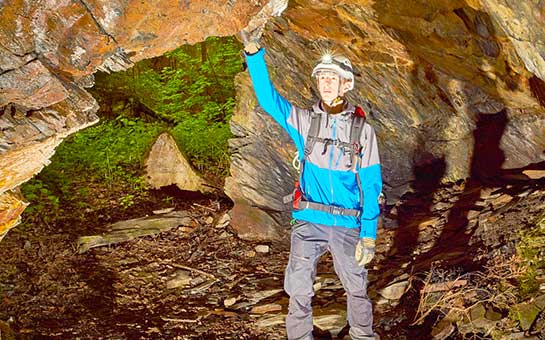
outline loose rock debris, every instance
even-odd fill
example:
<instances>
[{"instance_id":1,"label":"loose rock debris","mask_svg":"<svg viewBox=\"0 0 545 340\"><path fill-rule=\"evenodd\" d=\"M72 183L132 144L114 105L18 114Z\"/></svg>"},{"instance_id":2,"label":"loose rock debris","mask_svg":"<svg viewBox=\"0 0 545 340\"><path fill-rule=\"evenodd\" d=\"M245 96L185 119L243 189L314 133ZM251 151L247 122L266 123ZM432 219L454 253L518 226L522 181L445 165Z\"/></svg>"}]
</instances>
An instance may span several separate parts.
<instances>
[{"instance_id":1,"label":"loose rock debris","mask_svg":"<svg viewBox=\"0 0 545 340\"><path fill-rule=\"evenodd\" d=\"M16 335L31 337L151 338L206 339L285 339L284 321L287 313L288 298L283 289L283 272L288 259L287 243L269 244L241 241L230 229L226 204L199 202L191 203L183 212L188 219L161 232L89 249L81 254L75 246L78 237L67 234L51 233L51 229L10 232L0 245L0 281L1 285L0 318ZM431 336L430 328L438 339L471 333L473 327L489 327L494 310L484 306L485 317L475 310L470 323L462 323L445 318L432 327L424 322L411 325L417 318L418 295L424 287L413 283L416 276L428 271L431 264L448 268L449 262L474 256L484 261L495 255L518 237L516 231L525 227L537 213L545 209L545 190L539 185L470 189L459 185L440 188L429 195L408 196L395 207L389 207L380 230L377 256L369 270L369 294L375 304L376 329L384 338L409 339ZM342 285L335 275L330 255L326 255L319 263L313 302L317 339L329 339L346 335L346 298ZM439 252L436 244L447 226L452 225L452 209L464 212L471 232L463 252L456 242L442 245ZM447 276L429 285L425 294L444 294L468 287L475 290L475 282L467 279L468 283ZM545 316L539 313L528 332L534 332L543 327ZM459 294L469 303L479 302L479 295ZM379 292L395 291L382 301ZM507 323L505 315L499 315L498 325ZM507 325L514 333L519 332L517 325ZM497 231L513 230L508 235ZM100 225L100 236L106 235ZM453 313L449 317L464 318Z\"/></svg>"}]
</instances>

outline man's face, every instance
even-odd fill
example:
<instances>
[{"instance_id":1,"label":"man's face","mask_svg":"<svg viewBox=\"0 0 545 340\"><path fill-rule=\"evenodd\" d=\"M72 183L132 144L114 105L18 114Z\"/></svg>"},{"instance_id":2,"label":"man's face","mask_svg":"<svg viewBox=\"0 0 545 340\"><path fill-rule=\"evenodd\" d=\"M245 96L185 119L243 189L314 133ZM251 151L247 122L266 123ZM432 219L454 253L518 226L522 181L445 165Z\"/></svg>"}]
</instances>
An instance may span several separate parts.
<instances>
[{"instance_id":1,"label":"man's face","mask_svg":"<svg viewBox=\"0 0 545 340\"><path fill-rule=\"evenodd\" d=\"M321 98L324 102L328 104L338 97L343 96L347 89L349 84L349 83L343 80L337 73L333 72L324 71L317 74L317 82L318 88ZM341 84L341 86L338 85Z\"/></svg>"}]
</instances>

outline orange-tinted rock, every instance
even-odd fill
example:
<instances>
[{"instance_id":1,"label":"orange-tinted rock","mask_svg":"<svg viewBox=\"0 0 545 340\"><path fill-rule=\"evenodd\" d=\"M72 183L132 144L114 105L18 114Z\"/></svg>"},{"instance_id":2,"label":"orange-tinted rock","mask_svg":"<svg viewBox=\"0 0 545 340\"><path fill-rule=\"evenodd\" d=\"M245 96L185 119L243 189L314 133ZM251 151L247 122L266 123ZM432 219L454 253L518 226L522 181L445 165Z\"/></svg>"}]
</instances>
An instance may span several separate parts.
<instances>
[{"instance_id":1,"label":"orange-tinted rock","mask_svg":"<svg viewBox=\"0 0 545 340\"><path fill-rule=\"evenodd\" d=\"M35 60L17 69L5 73L0 76L0 107L6 106L9 103L17 103L29 109L40 109L57 103L63 100L68 96L68 92L58 78L49 72L39 60ZM27 81L32 78L32 81Z\"/></svg>"},{"instance_id":2,"label":"orange-tinted rock","mask_svg":"<svg viewBox=\"0 0 545 340\"><path fill-rule=\"evenodd\" d=\"M155 1L117 0L112 1L98 0L73 1L67 0L33 1L17 0L0 1L0 194L25 182L44 167L56 148L67 135L98 121L96 101L81 88L92 86L92 74L98 69L106 71L118 71L132 66L135 61L160 55L183 44L199 42L212 35L217 36L232 35L240 31L268 1L262 0L221 2L164 0Z\"/></svg>"},{"instance_id":3,"label":"orange-tinted rock","mask_svg":"<svg viewBox=\"0 0 545 340\"><path fill-rule=\"evenodd\" d=\"M356 70L356 88L348 97L368 111L368 121L375 126L380 144L386 192L392 197L404 193L421 159L433 158L445 163L442 180L452 180L473 175L477 147L490 132L481 133L481 117L490 114L489 125L498 117L496 129L502 132L491 142L495 168L512 168L543 160L545 121L543 90L545 78L544 30L545 13L538 2L527 0L456 0L410 1L404 0L322 1L292 0L288 10L268 24L262 43L268 50L267 59L273 80L280 93L296 105L309 106L315 99L316 90L310 76L312 68L322 52L329 48L349 56ZM0 147L1 156L0 175L4 180L0 193L26 180L42 167L64 136L96 120L94 102L83 98L80 86L92 85L89 76L98 69L113 71L125 69L138 60L162 54L183 44L201 41L211 35L233 35L245 26L268 2L264 0L215 2L176 0L142 1L138 0L53 0L47 1L3 0L0 12ZM289 191L296 174L290 169L293 147L286 135L257 107L247 83L231 127L238 139L231 142L234 155L226 190L235 203L234 222L246 236L277 235L289 218L279 199Z\"/></svg>"},{"instance_id":4,"label":"orange-tinted rock","mask_svg":"<svg viewBox=\"0 0 545 340\"><path fill-rule=\"evenodd\" d=\"M28 204L23 202L21 195L16 193L10 192L6 192L0 195L0 241L9 230L14 227L19 223L20 217L19 217Z\"/></svg>"}]
</instances>

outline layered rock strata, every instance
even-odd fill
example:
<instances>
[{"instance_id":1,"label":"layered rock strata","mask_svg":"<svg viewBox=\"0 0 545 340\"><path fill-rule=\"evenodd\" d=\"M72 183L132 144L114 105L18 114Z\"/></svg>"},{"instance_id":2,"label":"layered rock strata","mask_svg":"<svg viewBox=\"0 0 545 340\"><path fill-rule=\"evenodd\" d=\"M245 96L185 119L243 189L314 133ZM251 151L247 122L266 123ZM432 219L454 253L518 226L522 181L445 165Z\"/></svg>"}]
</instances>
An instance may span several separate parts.
<instances>
[{"instance_id":1,"label":"layered rock strata","mask_svg":"<svg viewBox=\"0 0 545 340\"><path fill-rule=\"evenodd\" d=\"M444 182L470 177L481 178L502 176L506 169L518 168L545 160L545 57L543 43L545 36L545 2L504 0L426 1L386 0L329 2L300 0L292 1L282 17L269 22L261 43L267 50L266 58L273 81L280 93L296 105L308 108L316 98L316 87L310 78L311 70L323 52L331 50L346 55L356 68L356 88L347 97L367 110L368 120L376 129L380 146L386 195L391 203L408 190L419 169L434 165L429 176ZM235 201L235 212L246 211L231 221L243 232L257 238L281 235L288 225L289 217L282 213L281 196L290 192L297 173L289 169L293 150L287 136L258 106L245 78L241 82L239 107L233 121L233 131L237 138L232 144L234 154L231 169L232 176L226 183L227 191ZM247 207L254 207L255 213L249 213Z\"/></svg>"},{"instance_id":2,"label":"layered rock strata","mask_svg":"<svg viewBox=\"0 0 545 340\"><path fill-rule=\"evenodd\" d=\"M268 2L264 0L216 2L210 1L186 1L164 0L157 1L51 0L24 1L20 0L0 1L0 208L0 235L17 222L23 203L13 204L15 194L11 192L42 169L60 142L68 135L98 121L96 102L83 88L93 86L93 74L98 69L109 72L127 69L136 61L160 55L181 45L199 42L209 36L232 35L240 31Z\"/></svg>"},{"instance_id":3,"label":"layered rock strata","mask_svg":"<svg viewBox=\"0 0 545 340\"><path fill-rule=\"evenodd\" d=\"M292 0L284 14L266 24L263 40L272 77L281 94L298 106L309 106L316 99L316 90L309 74L322 51L330 49L350 57L357 71L355 89L348 98L363 107L376 130L380 143L386 193L391 200L408 190L418 168L436 163L434 176L445 181L468 177L498 176L504 169L515 168L543 160L545 145L545 108L544 1L484 0L460 0L408 1L404 0L322 1ZM191 1L9 0L0 3L0 204L14 207L12 190L40 170L65 136L96 121L96 103L82 88L93 85L92 74L98 69L109 71L124 70L138 60L162 54L182 44L200 42L208 36L235 34L257 14L276 11L263 0L214 2ZM281 196L289 192L296 172L290 168L293 149L286 135L256 104L246 75L241 75L238 110L233 120L232 128L237 138L230 143L233 153L231 175L226 184L226 190L235 203L232 224L245 238L282 238L289 215L281 203ZM9 208L9 213L1 215L0 226L12 224L21 208ZM257 27L264 19L258 14Z\"/></svg>"}]
</instances>

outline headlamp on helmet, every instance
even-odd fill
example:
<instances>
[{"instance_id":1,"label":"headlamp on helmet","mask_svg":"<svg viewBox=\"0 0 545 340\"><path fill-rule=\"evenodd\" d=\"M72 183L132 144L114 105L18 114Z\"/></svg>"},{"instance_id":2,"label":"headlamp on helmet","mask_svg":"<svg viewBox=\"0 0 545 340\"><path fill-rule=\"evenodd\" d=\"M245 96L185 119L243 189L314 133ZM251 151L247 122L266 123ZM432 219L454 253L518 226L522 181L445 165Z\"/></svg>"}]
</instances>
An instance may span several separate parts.
<instances>
[{"instance_id":1,"label":"headlamp on helmet","mask_svg":"<svg viewBox=\"0 0 545 340\"><path fill-rule=\"evenodd\" d=\"M322 56L320 62L314 68L312 72L312 77L316 77L320 72L333 72L337 74L342 78L346 80L350 81L350 87L347 89L349 90L353 89L354 85L354 78L353 71L351 63L348 58L341 55L334 55L327 53Z\"/></svg>"}]
</instances>

